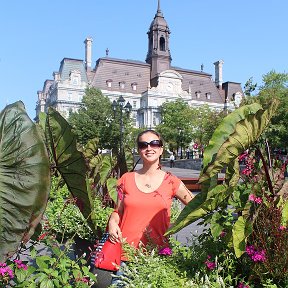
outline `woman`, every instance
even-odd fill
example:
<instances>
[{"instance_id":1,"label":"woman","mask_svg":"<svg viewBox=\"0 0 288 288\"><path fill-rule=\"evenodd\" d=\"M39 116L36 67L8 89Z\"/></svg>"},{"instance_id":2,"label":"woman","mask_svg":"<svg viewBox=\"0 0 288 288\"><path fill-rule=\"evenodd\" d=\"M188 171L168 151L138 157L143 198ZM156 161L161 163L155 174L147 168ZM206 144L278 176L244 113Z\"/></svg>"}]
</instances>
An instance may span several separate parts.
<instances>
[{"instance_id":1,"label":"woman","mask_svg":"<svg viewBox=\"0 0 288 288\"><path fill-rule=\"evenodd\" d=\"M137 248L142 245L152 244L161 249L169 246L168 240L164 235L170 224L170 213L173 197L177 197L185 206L194 196L185 186L180 179L168 172L161 171L160 160L163 150L163 143L160 134L153 130L147 130L138 134L137 141L138 152L143 162L143 167L137 171L125 173L118 181L118 201L116 210L111 215L108 225L110 241L114 243L120 241L122 238L131 245ZM124 262L126 257L123 257Z\"/></svg>"}]
</instances>

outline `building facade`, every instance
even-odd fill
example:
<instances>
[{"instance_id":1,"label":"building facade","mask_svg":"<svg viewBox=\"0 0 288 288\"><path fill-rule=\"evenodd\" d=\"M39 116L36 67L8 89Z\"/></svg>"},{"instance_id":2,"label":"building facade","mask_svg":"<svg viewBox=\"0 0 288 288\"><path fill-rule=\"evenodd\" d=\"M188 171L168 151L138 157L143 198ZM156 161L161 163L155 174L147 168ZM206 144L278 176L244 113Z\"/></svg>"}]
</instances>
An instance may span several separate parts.
<instances>
[{"instance_id":1,"label":"building facade","mask_svg":"<svg viewBox=\"0 0 288 288\"><path fill-rule=\"evenodd\" d=\"M81 105L82 98L87 87L94 87L100 89L104 95L108 96L111 101L117 100L121 94L126 101L131 104L134 127L146 127L153 128L161 122L160 107L165 101L174 101L181 98L191 106L196 107L207 104L212 108L220 110L225 109L233 109L243 97L243 93L240 82L223 82L223 60L215 61L215 79L212 79L212 75L203 71L199 71L171 66L172 59L170 49L170 30L161 10L159 1L157 10L148 31L148 51L145 61L139 61L110 58L108 48L106 52L106 57L98 58L95 67L92 67L92 45L93 41L90 37L85 39L85 60L65 58L61 61L59 71L53 73L53 80L46 80L42 90L38 92L38 100L36 106L36 116L34 120L38 121L39 112L46 112L51 105L65 117L68 117L70 112L75 112Z\"/></svg>"}]
</instances>

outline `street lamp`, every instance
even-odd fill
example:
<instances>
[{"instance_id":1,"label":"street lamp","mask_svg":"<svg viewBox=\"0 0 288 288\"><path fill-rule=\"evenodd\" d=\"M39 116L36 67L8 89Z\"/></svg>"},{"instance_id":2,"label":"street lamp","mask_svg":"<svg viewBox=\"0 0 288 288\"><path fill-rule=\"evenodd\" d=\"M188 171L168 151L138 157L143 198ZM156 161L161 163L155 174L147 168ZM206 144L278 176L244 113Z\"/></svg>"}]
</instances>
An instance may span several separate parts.
<instances>
[{"instance_id":1,"label":"street lamp","mask_svg":"<svg viewBox=\"0 0 288 288\"><path fill-rule=\"evenodd\" d=\"M120 95L116 102L115 99L112 103L112 107L114 114L114 118L116 117L116 113L118 106L120 110L120 154L122 154L123 146L123 134L124 130L123 119L123 111L124 111L129 115L130 111L131 113L132 107L131 105L128 101L124 107L125 101L124 96Z\"/></svg>"}]
</instances>

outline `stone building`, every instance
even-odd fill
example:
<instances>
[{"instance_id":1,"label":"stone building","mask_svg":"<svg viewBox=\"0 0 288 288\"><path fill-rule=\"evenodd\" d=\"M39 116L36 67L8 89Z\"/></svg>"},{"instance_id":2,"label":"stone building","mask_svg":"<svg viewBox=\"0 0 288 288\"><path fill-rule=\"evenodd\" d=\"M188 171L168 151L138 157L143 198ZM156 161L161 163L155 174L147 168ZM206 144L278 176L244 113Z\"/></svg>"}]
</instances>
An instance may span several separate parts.
<instances>
[{"instance_id":1,"label":"stone building","mask_svg":"<svg viewBox=\"0 0 288 288\"><path fill-rule=\"evenodd\" d=\"M174 101L181 98L194 107L206 104L215 109L233 109L236 102L242 99L243 93L240 83L232 82L223 82L223 60L215 61L215 79L212 79L212 75L203 71L192 70L185 68L175 67L171 65L172 58L170 48L170 30L161 10L159 1L157 10L148 31L148 51L145 61L139 61L110 58L108 48L106 52L106 57L98 58L95 67L92 67L92 38L85 38L85 60L65 58L61 61L59 71L53 73L54 79L44 81L43 91L38 91L38 100L36 106L36 122L40 111L46 111L49 106L53 107L65 117L79 108L86 87L92 87L99 88L103 94L108 96L111 101L117 100L121 94L127 102L131 104L134 127L155 127L161 120L159 107L166 101Z\"/></svg>"}]
</instances>

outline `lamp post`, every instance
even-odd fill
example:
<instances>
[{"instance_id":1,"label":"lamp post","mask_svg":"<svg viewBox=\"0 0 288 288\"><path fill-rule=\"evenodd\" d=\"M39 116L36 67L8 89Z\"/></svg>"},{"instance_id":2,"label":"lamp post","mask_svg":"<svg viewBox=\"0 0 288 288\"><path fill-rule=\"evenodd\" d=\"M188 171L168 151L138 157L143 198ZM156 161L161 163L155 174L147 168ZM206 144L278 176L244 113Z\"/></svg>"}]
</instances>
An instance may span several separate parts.
<instances>
[{"instance_id":1,"label":"lamp post","mask_svg":"<svg viewBox=\"0 0 288 288\"><path fill-rule=\"evenodd\" d=\"M183 159L183 146L182 148L183 144L183 129L181 128L179 128L179 135L180 149L180 159Z\"/></svg>"},{"instance_id":2,"label":"lamp post","mask_svg":"<svg viewBox=\"0 0 288 288\"><path fill-rule=\"evenodd\" d=\"M121 94L118 99L113 101L112 103L112 107L114 114L114 119L116 116L116 112L118 107L120 111L120 155L122 154L123 150L123 135L124 131L123 118L123 114L124 110L129 116L130 111L131 113L132 107L131 105L128 101L125 106L125 100L123 96Z\"/></svg>"}]
</instances>

